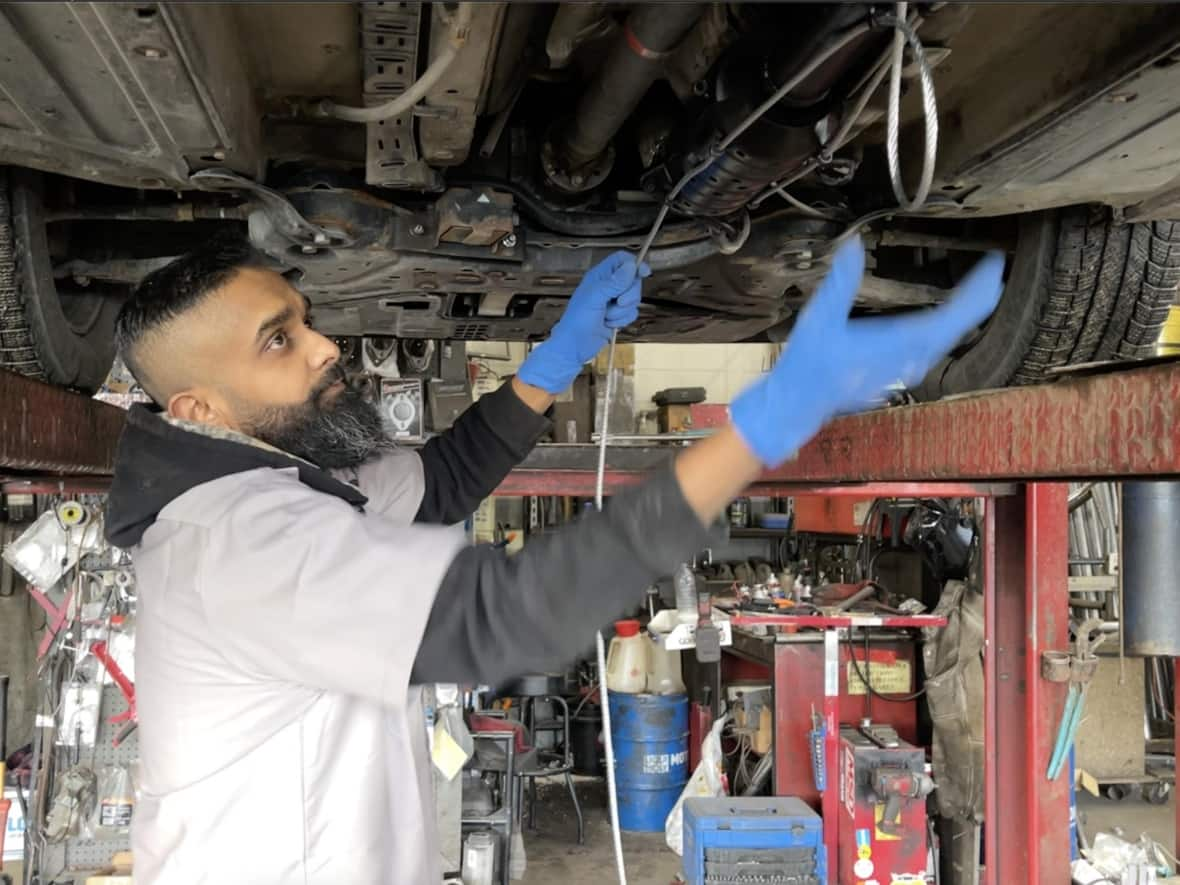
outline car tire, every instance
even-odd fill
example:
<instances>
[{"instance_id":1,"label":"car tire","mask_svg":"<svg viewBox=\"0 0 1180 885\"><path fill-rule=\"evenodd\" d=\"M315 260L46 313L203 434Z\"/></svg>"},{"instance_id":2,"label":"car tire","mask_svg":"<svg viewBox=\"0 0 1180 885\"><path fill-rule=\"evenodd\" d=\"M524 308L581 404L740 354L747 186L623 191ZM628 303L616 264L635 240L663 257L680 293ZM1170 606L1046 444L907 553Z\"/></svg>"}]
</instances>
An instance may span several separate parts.
<instances>
[{"instance_id":1,"label":"car tire","mask_svg":"<svg viewBox=\"0 0 1180 885\"><path fill-rule=\"evenodd\" d=\"M106 378L114 359L114 322L120 306L118 300L99 294L70 294L68 304L61 299L54 281L43 207L43 178L37 173L25 169L0 169L0 368L87 392L96 391Z\"/></svg>"},{"instance_id":2,"label":"car tire","mask_svg":"<svg viewBox=\"0 0 1180 885\"><path fill-rule=\"evenodd\" d=\"M934 370L913 394L926 401L964 392L1040 382L1055 368L1092 362L1130 360L1152 356L1180 280L1180 222L1160 221L1129 224L1115 221L1106 207L1075 207L1021 217L1016 252L1009 265L1004 293L995 313L975 339Z\"/></svg>"}]
</instances>

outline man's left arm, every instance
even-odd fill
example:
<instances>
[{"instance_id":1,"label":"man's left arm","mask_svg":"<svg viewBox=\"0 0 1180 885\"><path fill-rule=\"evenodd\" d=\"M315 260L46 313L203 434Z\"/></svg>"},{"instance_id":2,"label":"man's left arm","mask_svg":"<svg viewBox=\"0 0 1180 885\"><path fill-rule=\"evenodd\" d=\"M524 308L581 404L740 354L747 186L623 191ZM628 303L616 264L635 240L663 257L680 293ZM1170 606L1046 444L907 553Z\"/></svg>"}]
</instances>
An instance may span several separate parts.
<instances>
[{"instance_id":1,"label":"man's left arm","mask_svg":"<svg viewBox=\"0 0 1180 885\"><path fill-rule=\"evenodd\" d=\"M448 430L430 439L419 451L423 473L423 493L415 518L417 522L451 524L460 522L476 509L479 505L526 456L551 425L543 414L553 402L552 395L515 378L492 393L482 397L463 413Z\"/></svg>"}]
</instances>

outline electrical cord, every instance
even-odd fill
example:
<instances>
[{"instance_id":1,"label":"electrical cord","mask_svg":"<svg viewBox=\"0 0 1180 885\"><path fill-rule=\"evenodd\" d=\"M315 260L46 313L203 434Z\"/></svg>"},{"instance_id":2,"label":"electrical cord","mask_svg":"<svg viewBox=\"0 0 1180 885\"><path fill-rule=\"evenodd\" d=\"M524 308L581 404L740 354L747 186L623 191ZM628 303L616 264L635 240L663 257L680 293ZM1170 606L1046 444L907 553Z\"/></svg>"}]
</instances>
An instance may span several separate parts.
<instances>
[{"instance_id":1,"label":"electrical cord","mask_svg":"<svg viewBox=\"0 0 1180 885\"><path fill-rule=\"evenodd\" d=\"M850 636L846 641L848 646L850 660L858 677L865 686L869 696L888 703L908 703L918 699L926 694L926 686L912 694L901 696L883 694L874 689L871 683L870 638L869 631L865 628L864 633L865 666L867 672L862 671L856 657Z\"/></svg>"},{"instance_id":2,"label":"electrical cord","mask_svg":"<svg viewBox=\"0 0 1180 885\"><path fill-rule=\"evenodd\" d=\"M922 44L915 29L918 19L906 20L906 3L897 3L897 13L877 17L875 22L895 28L895 39L890 56L883 58L874 68L852 111L845 118L839 130L825 144L818 155L807 160L785 179L771 183L750 201L749 208L756 208L775 193L792 202L784 188L832 158L832 154L844 145L856 121L888 72L892 74L887 112L887 128L886 151L891 184L899 206L870 212L849 226L830 246L833 250L866 223L904 211L914 212L927 205L936 162L938 133L937 104L931 69ZM906 196L900 173L899 144L900 116L900 75L905 45L908 41L918 65L922 92L925 132L925 148L919 188L912 201ZM958 207L953 200L946 200L950 205Z\"/></svg>"}]
</instances>

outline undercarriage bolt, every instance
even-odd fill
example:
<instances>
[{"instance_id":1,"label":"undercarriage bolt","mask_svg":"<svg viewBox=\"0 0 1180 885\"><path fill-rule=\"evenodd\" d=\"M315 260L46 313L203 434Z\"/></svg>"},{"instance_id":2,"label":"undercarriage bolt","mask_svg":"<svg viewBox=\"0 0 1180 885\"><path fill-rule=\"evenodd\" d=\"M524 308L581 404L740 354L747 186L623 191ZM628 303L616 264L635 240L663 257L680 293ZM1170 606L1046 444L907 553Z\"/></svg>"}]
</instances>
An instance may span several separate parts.
<instances>
[{"instance_id":1,"label":"undercarriage bolt","mask_svg":"<svg viewBox=\"0 0 1180 885\"><path fill-rule=\"evenodd\" d=\"M503 237L501 242L504 247L509 249L514 248L517 244L517 238L515 234L511 233Z\"/></svg>"},{"instance_id":2,"label":"undercarriage bolt","mask_svg":"<svg viewBox=\"0 0 1180 885\"><path fill-rule=\"evenodd\" d=\"M425 232L425 226L419 223L414 225L411 229L411 233L416 236L422 236Z\"/></svg>"},{"instance_id":3,"label":"undercarriage bolt","mask_svg":"<svg viewBox=\"0 0 1180 885\"><path fill-rule=\"evenodd\" d=\"M300 249L304 254L311 255L316 254L317 250L315 246L309 245L305 245Z\"/></svg>"}]
</instances>

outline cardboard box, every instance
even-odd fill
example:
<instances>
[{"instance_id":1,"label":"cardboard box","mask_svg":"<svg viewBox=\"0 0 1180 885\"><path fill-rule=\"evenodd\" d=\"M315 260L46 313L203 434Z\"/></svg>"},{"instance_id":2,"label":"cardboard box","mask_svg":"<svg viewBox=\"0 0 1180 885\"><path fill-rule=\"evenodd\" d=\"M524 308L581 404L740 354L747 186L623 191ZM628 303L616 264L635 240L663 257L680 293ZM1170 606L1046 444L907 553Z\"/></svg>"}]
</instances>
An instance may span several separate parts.
<instances>
[{"instance_id":1,"label":"cardboard box","mask_svg":"<svg viewBox=\"0 0 1180 885\"><path fill-rule=\"evenodd\" d=\"M558 396L553 408L554 440L559 443L590 443L595 419L594 410L594 399L590 374L584 373L577 377L569 391Z\"/></svg>"},{"instance_id":2,"label":"cardboard box","mask_svg":"<svg viewBox=\"0 0 1180 885\"><path fill-rule=\"evenodd\" d=\"M659 429L660 433L678 433L693 429L691 410L691 405L672 405L660 406L657 411Z\"/></svg>"},{"instance_id":3,"label":"cardboard box","mask_svg":"<svg viewBox=\"0 0 1180 885\"><path fill-rule=\"evenodd\" d=\"M660 406L657 412L660 433L675 433L713 429L725 426L729 419L728 404L698 403L689 405L679 404Z\"/></svg>"}]
</instances>

